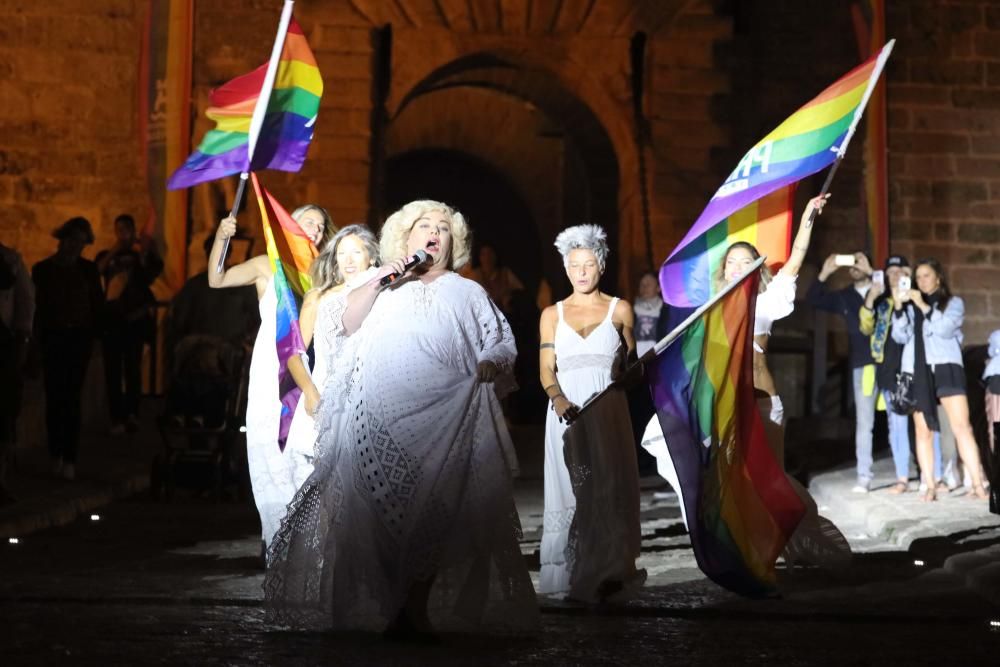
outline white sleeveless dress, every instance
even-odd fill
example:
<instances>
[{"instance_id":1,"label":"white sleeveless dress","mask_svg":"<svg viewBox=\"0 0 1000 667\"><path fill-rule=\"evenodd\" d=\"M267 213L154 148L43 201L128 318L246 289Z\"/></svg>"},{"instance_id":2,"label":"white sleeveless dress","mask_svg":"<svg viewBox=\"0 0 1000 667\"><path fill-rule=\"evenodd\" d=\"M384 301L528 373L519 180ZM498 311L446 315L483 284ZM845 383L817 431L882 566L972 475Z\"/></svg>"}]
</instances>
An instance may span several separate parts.
<instances>
[{"instance_id":1,"label":"white sleeveless dress","mask_svg":"<svg viewBox=\"0 0 1000 667\"><path fill-rule=\"evenodd\" d=\"M247 458L252 491L260 517L263 541L268 544L277 530L291 495L287 494L289 472L286 459L278 445L278 434L281 409L278 384L278 361L276 345L276 316L277 298L272 278L259 302L260 324L253 349L250 369L246 423Z\"/></svg>"},{"instance_id":2,"label":"white sleeveless dress","mask_svg":"<svg viewBox=\"0 0 1000 667\"><path fill-rule=\"evenodd\" d=\"M631 424L624 393L601 398L620 403L602 410L603 418L587 425L588 429L600 428L600 434L588 432L589 439L602 445L602 452L590 460L608 465L604 470L574 471L573 477L592 485L587 496L624 500L607 502L603 507L588 506L587 523L607 526L606 539L580 539L580 535L595 535L595 531L574 523L578 503L564 451L564 436L568 426L559 420L552 408L547 413L545 446L543 534L540 551L541 567L539 589L541 594L566 596L585 601L594 601L600 597L600 589L605 582L627 580L635 575L634 560L639 554L638 476ZM579 406L612 383L612 371L621 343L620 335L612 323L612 314L619 299L613 298L603 321L585 339L564 321L562 301L557 303L558 319L554 340L559 386L568 400Z\"/></svg>"}]
</instances>

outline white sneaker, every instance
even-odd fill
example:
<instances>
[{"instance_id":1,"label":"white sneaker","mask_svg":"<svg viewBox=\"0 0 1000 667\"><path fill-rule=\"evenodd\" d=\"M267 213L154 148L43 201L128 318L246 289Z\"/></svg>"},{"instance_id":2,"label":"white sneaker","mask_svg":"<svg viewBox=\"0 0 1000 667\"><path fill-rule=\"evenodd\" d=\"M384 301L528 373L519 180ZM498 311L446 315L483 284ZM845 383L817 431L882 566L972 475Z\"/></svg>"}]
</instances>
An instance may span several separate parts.
<instances>
[{"instance_id":1,"label":"white sneaker","mask_svg":"<svg viewBox=\"0 0 1000 667\"><path fill-rule=\"evenodd\" d=\"M71 463L66 463L62 469L62 476L65 480L70 481L75 480L75 465Z\"/></svg>"},{"instance_id":2,"label":"white sneaker","mask_svg":"<svg viewBox=\"0 0 1000 667\"><path fill-rule=\"evenodd\" d=\"M869 487L869 483L859 481L852 487L851 491L852 493L865 494L869 493L870 489Z\"/></svg>"}]
</instances>

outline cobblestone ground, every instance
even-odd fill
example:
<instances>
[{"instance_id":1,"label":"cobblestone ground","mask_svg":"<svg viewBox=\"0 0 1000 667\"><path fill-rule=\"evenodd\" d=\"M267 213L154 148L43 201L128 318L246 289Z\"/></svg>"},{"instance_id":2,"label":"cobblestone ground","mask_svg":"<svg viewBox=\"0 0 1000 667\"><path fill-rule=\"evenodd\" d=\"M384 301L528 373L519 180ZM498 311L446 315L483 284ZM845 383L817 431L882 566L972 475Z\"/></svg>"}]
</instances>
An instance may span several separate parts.
<instances>
[{"instance_id":1,"label":"cobblestone ground","mask_svg":"<svg viewBox=\"0 0 1000 667\"><path fill-rule=\"evenodd\" d=\"M876 550L857 555L850 569L833 575L806 568L780 573L783 598L761 602L742 600L705 581L696 568L675 505L644 503L642 566L650 571L650 581L641 598L622 608L600 610L543 601L542 633L530 639L447 637L434 646L389 643L373 636L275 632L265 626L259 600L262 575L253 509L247 505L183 499L167 506L134 499L103 508L97 521L85 519L65 527L27 536L18 544L0 544L0 616L5 637L0 641L0 665L98 664L123 665L383 665L406 664L502 665L653 664L893 665L1000 664L1000 633L990 631L989 620L1000 619L1000 611L938 567L949 555L1000 541L995 528L916 544L907 552ZM537 576L538 514L522 509L526 531L523 551Z\"/></svg>"}]
</instances>

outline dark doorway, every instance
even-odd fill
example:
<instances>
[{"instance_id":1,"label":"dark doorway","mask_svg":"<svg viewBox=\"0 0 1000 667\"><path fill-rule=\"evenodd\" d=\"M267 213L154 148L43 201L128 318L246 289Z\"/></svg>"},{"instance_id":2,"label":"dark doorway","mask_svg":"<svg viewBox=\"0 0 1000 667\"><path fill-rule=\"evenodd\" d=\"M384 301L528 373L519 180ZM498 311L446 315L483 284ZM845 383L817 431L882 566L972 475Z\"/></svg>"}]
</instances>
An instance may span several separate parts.
<instances>
[{"instance_id":1,"label":"dark doorway","mask_svg":"<svg viewBox=\"0 0 1000 667\"><path fill-rule=\"evenodd\" d=\"M521 280L532 294L537 287L541 272L540 246L535 223L530 209L504 175L485 162L473 156L455 151L438 149L426 149L408 152L390 159L387 166L386 190L387 211L392 212L411 200L430 199L447 203L462 212L473 232L473 264L476 260L476 247L487 242L496 249L502 264L509 267Z\"/></svg>"}]
</instances>

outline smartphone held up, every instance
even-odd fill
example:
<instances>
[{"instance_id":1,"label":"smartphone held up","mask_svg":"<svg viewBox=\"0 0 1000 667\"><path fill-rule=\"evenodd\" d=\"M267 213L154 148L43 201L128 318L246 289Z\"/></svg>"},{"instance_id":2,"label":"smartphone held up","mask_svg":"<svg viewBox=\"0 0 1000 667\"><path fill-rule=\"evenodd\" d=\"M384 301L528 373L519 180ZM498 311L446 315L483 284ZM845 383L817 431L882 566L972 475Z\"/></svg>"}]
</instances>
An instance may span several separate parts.
<instances>
[{"instance_id":1,"label":"smartphone held up","mask_svg":"<svg viewBox=\"0 0 1000 667\"><path fill-rule=\"evenodd\" d=\"M835 254L835 265L839 267L849 267L854 266L856 262L856 257L852 254Z\"/></svg>"}]
</instances>

